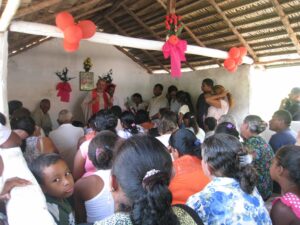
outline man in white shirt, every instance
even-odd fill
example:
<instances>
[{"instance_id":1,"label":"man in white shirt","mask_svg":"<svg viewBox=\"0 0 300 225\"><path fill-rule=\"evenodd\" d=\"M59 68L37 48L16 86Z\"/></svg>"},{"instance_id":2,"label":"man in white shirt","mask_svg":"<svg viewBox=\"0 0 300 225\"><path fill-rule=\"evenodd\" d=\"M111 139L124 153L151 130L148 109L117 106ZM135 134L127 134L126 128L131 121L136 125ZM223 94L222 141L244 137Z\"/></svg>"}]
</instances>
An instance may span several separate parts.
<instances>
[{"instance_id":1,"label":"man in white shirt","mask_svg":"<svg viewBox=\"0 0 300 225\"><path fill-rule=\"evenodd\" d=\"M148 110L150 119L153 120L158 119L159 110L162 108L164 108L168 107L168 101L166 97L162 95L163 87L163 85L161 84L156 84L153 89L153 93L154 95L150 101L149 104Z\"/></svg>"},{"instance_id":2,"label":"man in white shirt","mask_svg":"<svg viewBox=\"0 0 300 225\"><path fill-rule=\"evenodd\" d=\"M78 141L80 137L84 136L84 132L82 128L78 127L76 127L71 124L73 116L72 113L65 109L60 111L58 116L58 120L57 120L60 125L57 129L50 132L49 137L51 139L58 150L61 156L67 163L72 172L73 169L74 159L74 158L76 154L77 150Z\"/></svg>"}]
</instances>

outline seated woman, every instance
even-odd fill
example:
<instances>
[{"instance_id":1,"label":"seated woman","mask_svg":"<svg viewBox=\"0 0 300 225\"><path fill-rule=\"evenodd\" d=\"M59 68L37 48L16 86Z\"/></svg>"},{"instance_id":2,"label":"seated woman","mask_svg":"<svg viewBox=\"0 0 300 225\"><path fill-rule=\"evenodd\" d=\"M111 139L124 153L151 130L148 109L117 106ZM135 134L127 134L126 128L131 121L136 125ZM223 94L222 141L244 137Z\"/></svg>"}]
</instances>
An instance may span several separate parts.
<instances>
[{"instance_id":1,"label":"seated woman","mask_svg":"<svg viewBox=\"0 0 300 225\"><path fill-rule=\"evenodd\" d=\"M282 196L278 198L273 201L273 206L270 213L273 225L293 225L300 224L300 164L300 146L288 145L283 147L277 151L275 157L272 162L270 170L271 176L273 180L278 182L281 188Z\"/></svg>"},{"instance_id":2,"label":"seated woman","mask_svg":"<svg viewBox=\"0 0 300 225\"><path fill-rule=\"evenodd\" d=\"M73 175L75 181L84 176L84 177L88 176L92 174L96 171L96 169L88 157L88 148L89 144L91 141L91 139L84 142L80 145L80 147L75 156L74 162ZM94 122L95 129L96 133L104 130L109 130L115 133L116 133L115 129L117 125L117 117L109 110L104 110L104 109L97 112Z\"/></svg>"},{"instance_id":3,"label":"seated woman","mask_svg":"<svg viewBox=\"0 0 300 225\"><path fill-rule=\"evenodd\" d=\"M223 122L219 124L218 124L216 128L215 127L215 132L214 132L215 134L219 133L223 133L231 135L239 139L240 139L240 136L238 131L237 131L236 127L233 123L229 122Z\"/></svg>"},{"instance_id":4,"label":"seated woman","mask_svg":"<svg viewBox=\"0 0 300 225\"><path fill-rule=\"evenodd\" d=\"M75 199L75 210L76 220L78 223L87 222L92 223L98 220L104 219L104 218L113 214L114 210L114 204L112 196L110 190L109 185L112 162L113 154L113 149L118 138L116 134L110 131L101 131L97 136L93 138L89 145L88 154L89 158L97 169L95 173L87 177L84 177L78 180L75 185L74 197Z\"/></svg>"},{"instance_id":5,"label":"seated woman","mask_svg":"<svg viewBox=\"0 0 300 225\"><path fill-rule=\"evenodd\" d=\"M236 137L226 134L215 134L205 140L202 146L202 166L204 171L212 180L203 190L189 198L186 204L194 209L202 220L205 225L216 224L258 224L271 225L272 223L268 212L264 205L264 202L256 188L255 188L257 177L254 167L250 164L244 163L243 156L247 155L242 145Z\"/></svg>"},{"instance_id":6,"label":"seated woman","mask_svg":"<svg viewBox=\"0 0 300 225\"><path fill-rule=\"evenodd\" d=\"M173 165L174 170L175 174L170 183L169 188L172 193L173 199L172 204L185 204L188 198L192 195L202 190L209 182L209 178L205 176L201 166L201 143L192 132L186 129L179 129L172 134L169 141L169 150L174 160Z\"/></svg>"},{"instance_id":7,"label":"seated woman","mask_svg":"<svg viewBox=\"0 0 300 225\"><path fill-rule=\"evenodd\" d=\"M153 137L147 136L133 136L118 146L117 153L113 164L111 182L111 189L115 204L115 214L101 221L96 222L95 225L123 224L148 225L154 225L158 224L165 225L202 224L197 216L194 219L195 214L192 210L190 215L184 207L177 206L171 207L172 195L168 188L172 172L172 163L171 158L165 147L158 140Z\"/></svg>"},{"instance_id":8,"label":"seated woman","mask_svg":"<svg viewBox=\"0 0 300 225\"><path fill-rule=\"evenodd\" d=\"M158 131L160 135L156 137L160 142L164 144L165 148L169 146L169 139L171 135L174 131L178 129L177 121L177 117L175 113L171 111L168 111L164 113L164 115L160 118L158 126Z\"/></svg>"},{"instance_id":9,"label":"seated woman","mask_svg":"<svg viewBox=\"0 0 300 225\"><path fill-rule=\"evenodd\" d=\"M135 117L133 113L129 111L126 111L121 114L121 118L120 118L123 129L118 131L117 133L119 137L126 139L130 137L139 133L144 133L144 132L143 128L139 125L136 124Z\"/></svg>"},{"instance_id":10,"label":"seated woman","mask_svg":"<svg viewBox=\"0 0 300 225\"><path fill-rule=\"evenodd\" d=\"M14 132L18 134L23 141L22 142L21 148L23 152L24 157L27 163L29 164L36 158L41 154L46 153L58 153L57 149L56 148L50 138L46 137L42 137L34 136L35 127L35 123L33 119L30 117L21 117L19 118L12 118L11 121L11 126Z\"/></svg>"},{"instance_id":11,"label":"seated woman","mask_svg":"<svg viewBox=\"0 0 300 225\"><path fill-rule=\"evenodd\" d=\"M213 117L218 121L222 115L223 115L227 114L229 110L233 105L233 100L231 94L227 91L226 91L224 87L220 85L215 85L213 88L213 95L206 96L205 99L206 103L210 105L209 109L208 107L208 112L206 117Z\"/></svg>"},{"instance_id":12,"label":"seated woman","mask_svg":"<svg viewBox=\"0 0 300 225\"><path fill-rule=\"evenodd\" d=\"M196 121L195 117L192 113L188 112L184 114L183 119L184 124L185 128L193 132L199 140L200 140L202 144L205 138L205 132L200 128L199 127Z\"/></svg>"},{"instance_id":13,"label":"seated woman","mask_svg":"<svg viewBox=\"0 0 300 225\"><path fill-rule=\"evenodd\" d=\"M250 152L253 157L253 164L257 172L258 176L257 188L262 197L265 201L272 195L273 185L269 170L271 165L271 162L274 156L273 150L269 144L261 137L258 135L262 132L267 128L267 123L262 120L259 116L253 115L249 115L244 119L243 123L240 128L241 134L244 140L244 145L248 148Z\"/></svg>"}]
</instances>

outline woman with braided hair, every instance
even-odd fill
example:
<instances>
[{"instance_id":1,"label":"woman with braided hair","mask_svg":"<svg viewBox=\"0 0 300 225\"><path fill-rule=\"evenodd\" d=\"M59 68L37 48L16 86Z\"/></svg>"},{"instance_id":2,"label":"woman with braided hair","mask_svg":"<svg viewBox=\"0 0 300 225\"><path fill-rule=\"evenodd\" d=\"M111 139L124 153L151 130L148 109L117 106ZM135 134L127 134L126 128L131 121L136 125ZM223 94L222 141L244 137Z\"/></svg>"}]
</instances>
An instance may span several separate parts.
<instances>
[{"instance_id":1,"label":"woman with braided hair","mask_svg":"<svg viewBox=\"0 0 300 225\"><path fill-rule=\"evenodd\" d=\"M170 155L164 145L154 138L149 136L133 136L118 146L117 151L118 152L113 163L111 182L112 193L115 205L115 214L101 221L96 222L95 225L108 225L113 224L136 225L187 225L202 224L195 212L186 206L180 205L171 207L172 195L168 188L172 172L172 161Z\"/></svg>"},{"instance_id":2,"label":"woman with braided hair","mask_svg":"<svg viewBox=\"0 0 300 225\"><path fill-rule=\"evenodd\" d=\"M191 196L187 201L187 205L194 209L202 220L205 225L236 224L250 225L251 224L258 224L271 225L272 223L268 212L264 205L264 201L255 187L257 179L256 171L253 166L246 159L247 154L238 139L232 135L220 133L207 138L202 145L202 166L205 174L213 180L201 191Z\"/></svg>"}]
</instances>

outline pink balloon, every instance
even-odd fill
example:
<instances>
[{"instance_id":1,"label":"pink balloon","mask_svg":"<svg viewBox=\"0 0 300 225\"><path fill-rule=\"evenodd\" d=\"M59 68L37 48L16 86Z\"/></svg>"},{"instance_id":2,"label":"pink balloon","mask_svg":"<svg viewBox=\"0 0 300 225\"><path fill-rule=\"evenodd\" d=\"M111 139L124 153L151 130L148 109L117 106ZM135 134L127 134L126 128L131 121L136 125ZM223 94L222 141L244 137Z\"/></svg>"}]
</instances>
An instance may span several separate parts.
<instances>
[{"instance_id":1,"label":"pink balloon","mask_svg":"<svg viewBox=\"0 0 300 225\"><path fill-rule=\"evenodd\" d=\"M239 47L240 53L240 57L243 57L247 55L247 51L246 47Z\"/></svg>"},{"instance_id":2,"label":"pink balloon","mask_svg":"<svg viewBox=\"0 0 300 225\"><path fill-rule=\"evenodd\" d=\"M79 47L79 42L75 43L70 43L65 40L64 41L64 50L68 52L72 52L76 51Z\"/></svg>"},{"instance_id":3,"label":"pink balloon","mask_svg":"<svg viewBox=\"0 0 300 225\"><path fill-rule=\"evenodd\" d=\"M224 67L228 70L229 70L235 67L236 65L235 60L231 58L227 58L224 62Z\"/></svg>"},{"instance_id":4,"label":"pink balloon","mask_svg":"<svg viewBox=\"0 0 300 225\"><path fill-rule=\"evenodd\" d=\"M234 47L229 50L229 54L230 58L236 58L240 57L240 52L239 48L235 47Z\"/></svg>"},{"instance_id":5,"label":"pink balloon","mask_svg":"<svg viewBox=\"0 0 300 225\"><path fill-rule=\"evenodd\" d=\"M64 37L67 42L72 43L77 43L81 40L82 36L82 32L81 28L77 25L72 25L68 27L64 30Z\"/></svg>"},{"instance_id":6,"label":"pink balloon","mask_svg":"<svg viewBox=\"0 0 300 225\"><path fill-rule=\"evenodd\" d=\"M74 25L74 20L73 16L68 12L64 11L59 13L56 15L56 26L62 30L63 31L69 26Z\"/></svg>"},{"instance_id":7,"label":"pink balloon","mask_svg":"<svg viewBox=\"0 0 300 225\"><path fill-rule=\"evenodd\" d=\"M78 26L81 28L83 36L84 39L91 38L96 32L96 26L92 21L88 20L82 20L84 21L79 21Z\"/></svg>"}]
</instances>

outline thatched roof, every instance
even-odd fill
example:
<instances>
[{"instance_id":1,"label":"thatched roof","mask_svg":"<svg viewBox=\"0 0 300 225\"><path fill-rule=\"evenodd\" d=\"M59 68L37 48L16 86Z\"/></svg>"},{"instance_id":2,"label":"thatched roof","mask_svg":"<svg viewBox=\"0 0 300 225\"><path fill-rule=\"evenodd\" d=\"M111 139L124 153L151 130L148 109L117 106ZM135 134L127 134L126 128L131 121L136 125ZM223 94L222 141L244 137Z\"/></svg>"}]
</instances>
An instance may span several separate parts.
<instances>
[{"instance_id":1,"label":"thatched roof","mask_svg":"<svg viewBox=\"0 0 300 225\"><path fill-rule=\"evenodd\" d=\"M245 46L248 50L248 55L254 59L255 63L269 65L280 65L300 63L300 45L298 39L300 31L300 0L176 0L176 13L182 16L185 26L181 38L186 39L189 44L203 46L227 51L234 46ZM66 10L70 12L77 20L90 19L98 26L98 31L109 33L154 40L165 40L166 34L164 23L167 7L167 0L23 0L22 4L15 16L15 20L29 21L54 25L56 13ZM157 70L170 70L170 61L164 59L162 53L158 51L150 51L117 47L122 52L131 58L151 73ZM45 37L9 32L9 54L13 55L33 47L49 39ZM222 60L193 55L187 55L187 63L183 63L181 67L195 70L201 66L222 66ZM1 8L6 4L4 0Z\"/></svg>"}]
</instances>

